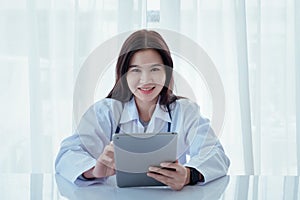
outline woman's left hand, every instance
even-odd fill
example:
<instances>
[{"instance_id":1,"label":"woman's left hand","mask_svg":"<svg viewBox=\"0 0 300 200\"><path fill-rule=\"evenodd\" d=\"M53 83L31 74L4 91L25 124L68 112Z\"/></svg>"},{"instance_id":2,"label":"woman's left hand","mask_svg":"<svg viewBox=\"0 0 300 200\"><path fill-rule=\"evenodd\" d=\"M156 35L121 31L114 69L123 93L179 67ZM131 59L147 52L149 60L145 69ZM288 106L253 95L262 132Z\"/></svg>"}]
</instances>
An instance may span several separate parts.
<instances>
[{"instance_id":1,"label":"woman's left hand","mask_svg":"<svg viewBox=\"0 0 300 200\"><path fill-rule=\"evenodd\" d=\"M155 179L160 182L164 183L164 184L169 186L173 189L176 190L180 190L186 185L189 183L189 170L185 167L177 162L175 163L167 162L165 162L160 164L161 168L157 167L149 167L149 171L146 175ZM169 169L163 169L165 168L171 168Z\"/></svg>"}]
</instances>

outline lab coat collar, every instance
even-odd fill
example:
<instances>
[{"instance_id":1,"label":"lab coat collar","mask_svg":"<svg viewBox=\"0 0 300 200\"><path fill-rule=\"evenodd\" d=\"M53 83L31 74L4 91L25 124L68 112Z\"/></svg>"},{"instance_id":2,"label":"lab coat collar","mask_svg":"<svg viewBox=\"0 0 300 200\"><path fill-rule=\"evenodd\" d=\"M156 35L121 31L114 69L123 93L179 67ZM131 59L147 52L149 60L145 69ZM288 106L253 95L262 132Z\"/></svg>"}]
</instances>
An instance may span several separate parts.
<instances>
[{"instance_id":1,"label":"lab coat collar","mask_svg":"<svg viewBox=\"0 0 300 200\"><path fill-rule=\"evenodd\" d=\"M152 117L153 119L157 118L162 119L162 120L167 122L171 122L171 117L170 119L169 113L167 109L167 108L162 107L158 102L156 105L156 107L153 113ZM159 103L159 100L158 101Z\"/></svg>"},{"instance_id":2,"label":"lab coat collar","mask_svg":"<svg viewBox=\"0 0 300 200\"><path fill-rule=\"evenodd\" d=\"M124 106L121 116L120 120L120 124L126 123L134 120L138 120L139 118L138 111L133 97L130 101L125 103Z\"/></svg>"},{"instance_id":3,"label":"lab coat collar","mask_svg":"<svg viewBox=\"0 0 300 200\"><path fill-rule=\"evenodd\" d=\"M133 97L130 101L125 103L124 106L120 120L120 124L122 124L135 120L139 121L139 116L136 104L134 99ZM158 118L162 120L167 122L171 122L171 119L167 110L164 110L159 103L160 97L159 97L156 107L151 118L151 122L152 120L153 119Z\"/></svg>"}]
</instances>

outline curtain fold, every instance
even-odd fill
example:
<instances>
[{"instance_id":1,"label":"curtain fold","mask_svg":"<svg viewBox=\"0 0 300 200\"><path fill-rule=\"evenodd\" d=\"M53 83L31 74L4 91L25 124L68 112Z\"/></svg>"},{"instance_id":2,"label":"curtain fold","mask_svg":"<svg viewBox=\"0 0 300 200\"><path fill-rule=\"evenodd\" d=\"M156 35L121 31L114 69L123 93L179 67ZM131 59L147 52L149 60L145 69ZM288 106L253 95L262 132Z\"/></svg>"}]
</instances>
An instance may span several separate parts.
<instances>
[{"instance_id":1,"label":"curtain fold","mask_svg":"<svg viewBox=\"0 0 300 200\"><path fill-rule=\"evenodd\" d=\"M250 100L249 86L248 63L248 53L247 36L247 32L246 28L247 28L246 14L245 1L243 0L238 0L240 1L235 1L236 5L235 6L236 31L236 41L237 59L237 63L239 82L238 81L239 89L240 106L241 114L241 125L242 129L241 130L243 145L244 160L245 174L254 174L253 153L252 133L251 126Z\"/></svg>"},{"instance_id":2,"label":"curtain fold","mask_svg":"<svg viewBox=\"0 0 300 200\"><path fill-rule=\"evenodd\" d=\"M300 56L299 58L300 52L300 12L299 14L300 7L300 3L299 1L295 1L294 9L295 19L294 23L295 27L295 35L294 33L295 39L295 54L294 52L295 58L295 66L296 92L296 132L297 150L297 174L300 175L300 77Z\"/></svg>"},{"instance_id":3,"label":"curtain fold","mask_svg":"<svg viewBox=\"0 0 300 200\"><path fill-rule=\"evenodd\" d=\"M46 147L44 145L44 136L42 126L43 122L42 111L42 97L40 85L41 79L40 53L39 48L38 20L37 12L35 2L34 0L27 0L28 20L28 36L29 36L28 40L30 44L28 54L28 73L29 87L30 117L30 133L31 165L31 169L33 173L38 173L43 172L42 168L43 164L48 163L43 159L46 155L42 153L49 149L50 146ZM48 151L51 155L53 153ZM51 142L51 140L47 142Z\"/></svg>"}]
</instances>

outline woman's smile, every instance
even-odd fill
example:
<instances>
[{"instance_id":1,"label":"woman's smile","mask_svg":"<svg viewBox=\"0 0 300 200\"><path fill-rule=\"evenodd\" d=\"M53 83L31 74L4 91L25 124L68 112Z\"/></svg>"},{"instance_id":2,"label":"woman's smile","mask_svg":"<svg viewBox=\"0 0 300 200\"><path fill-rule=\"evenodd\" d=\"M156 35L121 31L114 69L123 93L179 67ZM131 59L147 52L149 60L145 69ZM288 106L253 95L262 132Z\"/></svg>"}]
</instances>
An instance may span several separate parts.
<instances>
[{"instance_id":1,"label":"woman's smile","mask_svg":"<svg viewBox=\"0 0 300 200\"><path fill-rule=\"evenodd\" d=\"M150 94L154 91L155 87L156 86L151 86L143 87L145 86L141 87L138 87L138 89L141 93L146 95Z\"/></svg>"}]
</instances>

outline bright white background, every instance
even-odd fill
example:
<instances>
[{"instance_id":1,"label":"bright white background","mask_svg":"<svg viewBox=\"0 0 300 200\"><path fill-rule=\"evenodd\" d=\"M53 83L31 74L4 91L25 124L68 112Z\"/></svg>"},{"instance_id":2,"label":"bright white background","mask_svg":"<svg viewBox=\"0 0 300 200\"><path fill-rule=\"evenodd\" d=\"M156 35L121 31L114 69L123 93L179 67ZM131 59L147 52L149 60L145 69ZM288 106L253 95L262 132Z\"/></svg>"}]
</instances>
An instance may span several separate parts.
<instances>
[{"instance_id":1,"label":"bright white background","mask_svg":"<svg viewBox=\"0 0 300 200\"><path fill-rule=\"evenodd\" d=\"M183 0L92 0L38 0L1 0L0 5L0 108L1 112L0 121L1 144L0 149L0 172L53 172L54 161L62 139L72 134L73 125L72 121L73 89L80 67L89 54L103 42L119 33L145 28L158 28L169 29L185 35L203 47L215 64L225 87L226 103L226 116L222 134L220 139L232 163L228 174L247 174L298 175L300 166L300 70L300 4L295 0ZM201 79L190 82L198 91L196 99L202 109L203 114L210 117L212 110L210 99ZM99 82L95 96L95 101L107 95L113 83L114 70L112 65ZM175 56L175 70L183 72L185 80L194 80L192 70L188 63Z\"/></svg>"}]
</instances>

